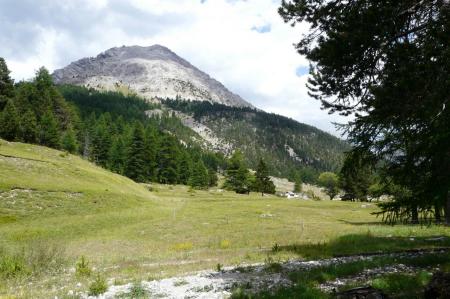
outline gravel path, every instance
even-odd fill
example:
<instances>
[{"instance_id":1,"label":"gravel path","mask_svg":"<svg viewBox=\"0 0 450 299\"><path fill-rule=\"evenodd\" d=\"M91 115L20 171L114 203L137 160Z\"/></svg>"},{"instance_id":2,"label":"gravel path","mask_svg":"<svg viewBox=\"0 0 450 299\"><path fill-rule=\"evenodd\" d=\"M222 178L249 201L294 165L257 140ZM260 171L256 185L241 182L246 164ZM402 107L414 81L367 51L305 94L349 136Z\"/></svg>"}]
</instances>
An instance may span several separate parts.
<instances>
[{"instance_id":1,"label":"gravel path","mask_svg":"<svg viewBox=\"0 0 450 299\"><path fill-rule=\"evenodd\" d=\"M387 254L372 254L349 256L312 261L302 261L294 260L279 264L275 268L262 264L226 268L222 271L204 271L192 275L175 277L159 280L142 282L142 286L151 298L168 298L172 299L185 298L212 298L226 298L231 295L232 289L238 286L244 288L250 293L255 293L261 290L271 290L286 286L290 286L294 283L288 278L288 274L293 271L307 270L317 267L342 264L371 259L375 257L391 257L398 258L407 257L414 258L431 252L440 253L450 251L446 248L435 250L427 250L400 252ZM419 269L400 264L366 270L356 276L343 279L339 279L320 285L321 290L331 292L335 288L353 282L366 281L381 274L402 272L413 273ZM117 286L111 286L106 293L98 297L102 299L116 298L131 291L132 284ZM86 296L83 298L95 298Z\"/></svg>"}]
</instances>

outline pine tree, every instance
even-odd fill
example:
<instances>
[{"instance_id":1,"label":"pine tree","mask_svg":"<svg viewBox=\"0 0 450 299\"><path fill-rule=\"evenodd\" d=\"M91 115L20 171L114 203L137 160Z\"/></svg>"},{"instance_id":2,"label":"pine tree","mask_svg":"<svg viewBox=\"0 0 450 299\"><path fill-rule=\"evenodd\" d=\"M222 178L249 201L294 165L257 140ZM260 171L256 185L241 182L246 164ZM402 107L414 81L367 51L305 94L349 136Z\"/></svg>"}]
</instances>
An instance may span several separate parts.
<instances>
[{"instance_id":1,"label":"pine tree","mask_svg":"<svg viewBox=\"0 0 450 299\"><path fill-rule=\"evenodd\" d=\"M293 192L298 193L302 192L302 181L300 176L297 172L295 175L294 183L295 183Z\"/></svg>"},{"instance_id":2,"label":"pine tree","mask_svg":"<svg viewBox=\"0 0 450 299\"><path fill-rule=\"evenodd\" d=\"M191 176L192 164L191 157L185 152L184 151L181 155L179 167L179 183L186 185L189 183L189 179Z\"/></svg>"},{"instance_id":3,"label":"pine tree","mask_svg":"<svg viewBox=\"0 0 450 299\"><path fill-rule=\"evenodd\" d=\"M109 124L111 123L110 119L109 114L105 113L100 116L97 120L93 134L92 139L92 146L91 157L97 164L101 166L106 167L108 160L108 153L110 149L111 145L111 133L109 129Z\"/></svg>"},{"instance_id":4,"label":"pine tree","mask_svg":"<svg viewBox=\"0 0 450 299\"><path fill-rule=\"evenodd\" d=\"M394 196L395 208L384 211L393 218L415 218L418 207L428 214L430 207L446 209L446 223L450 226L450 176L449 139L450 115L448 105L448 98L450 87L449 75L450 63L449 57L450 41L449 8L448 1L411 1L407 0L387 1L332 1L314 0L302 1L284 0L279 11L284 20L293 24L308 22L309 28L297 45L298 52L310 60L311 74L308 86L311 96L322 102L322 107L330 112L354 116L344 128L353 153L370 153L368 163L375 157L377 166L381 168L386 180L407 189L413 196ZM412 213L403 213L412 206Z\"/></svg>"},{"instance_id":5,"label":"pine tree","mask_svg":"<svg viewBox=\"0 0 450 299\"><path fill-rule=\"evenodd\" d=\"M130 144L127 155L127 162L126 162L124 174L128 177L138 182L144 182L146 179L146 171L144 166L145 160L145 140L144 129L142 123L138 122L135 125L132 136L131 144Z\"/></svg>"},{"instance_id":6,"label":"pine tree","mask_svg":"<svg viewBox=\"0 0 450 299\"><path fill-rule=\"evenodd\" d=\"M160 183L169 184L174 184L178 182L178 164L179 152L177 147L177 143L175 138L169 135L167 135L162 138L160 149L158 155L158 179Z\"/></svg>"},{"instance_id":7,"label":"pine tree","mask_svg":"<svg viewBox=\"0 0 450 299\"><path fill-rule=\"evenodd\" d=\"M358 154L354 152L352 153L348 153L344 161L344 164L339 174L339 186L344 190L345 194L344 198L348 200L357 200L366 201L369 192L369 188L374 181L374 178L369 163L366 162L366 159L362 159Z\"/></svg>"},{"instance_id":8,"label":"pine tree","mask_svg":"<svg viewBox=\"0 0 450 299\"><path fill-rule=\"evenodd\" d=\"M155 129L151 126L147 126L145 133L145 150L144 148L145 156L144 165L146 173L147 180L154 180L156 175L156 155L158 148L158 141L156 135Z\"/></svg>"},{"instance_id":9,"label":"pine tree","mask_svg":"<svg viewBox=\"0 0 450 299\"><path fill-rule=\"evenodd\" d=\"M8 99L10 99L14 97L14 83L12 79L10 77L10 72L7 67L6 63L4 59L0 57L0 111L2 111L6 105L8 101Z\"/></svg>"},{"instance_id":10,"label":"pine tree","mask_svg":"<svg viewBox=\"0 0 450 299\"><path fill-rule=\"evenodd\" d=\"M41 145L43 145L54 148L60 148L60 134L57 122L52 112L46 112L41 119L40 124L40 132L39 141Z\"/></svg>"},{"instance_id":11,"label":"pine tree","mask_svg":"<svg viewBox=\"0 0 450 299\"><path fill-rule=\"evenodd\" d=\"M256 172L255 177L255 186L257 191L261 193L264 197L264 193L268 193L272 194L275 193L275 187L273 183L268 175L268 170L267 166L262 158L259 161Z\"/></svg>"},{"instance_id":12,"label":"pine tree","mask_svg":"<svg viewBox=\"0 0 450 299\"><path fill-rule=\"evenodd\" d=\"M209 182L208 171L203 162L200 158L199 160L193 163L192 171L191 175L189 179L189 185L194 188L201 189L207 188L209 184Z\"/></svg>"},{"instance_id":13,"label":"pine tree","mask_svg":"<svg viewBox=\"0 0 450 299\"><path fill-rule=\"evenodd\" d=\"M216 171L212 169L208 169L208 176L209 180L208 184L210 188L211 187L217 186L218 182L218 176Z\"/></svg>"},{"instance_id":14,"label":"pine tree","mask_svg":"<svg viewBox=\"0 0 450 299\"><path fill-rule=\"evenodd\" d=\"M23 115L21 119L20 129L21 133L21 138L24 142L29 143L37 143L39 138L39 130L36 117L34 113L31 109L27 109L25 113Z\"/></svg>"},{"instance_id":15,"label":"pine tree","mask_svg":"<svg viewBox=\"0 0 450 299\"><path fill-rule=\"evenodd\" d=\"M73 129L71 128L70 128L64 132L61 139L61 148L65 150L72 154L77 152L79 147L75 133Z\"/></svg>"},{"instance_id":16,"label":"pine tree","mask_svg":"<svg viewBox=\"0 0 450 299\"><path fill-rule=\"evenodd\" d=\"M5 108L0 114L0 137L1 137L9 141L18 141L20 134L20 119L15 106L12 100L9 100L6 104Z\"/></svg>"},{"instance_id":17,"label":"pine tree","mask_svg":"<svg viewBox=\"0 0 450 299\"><path fill-rule=\"evenodd\" d=\"M242 154L237 150L232 156L229 161L226 172L226 180L224 186L224 188L234 191L238 193L248 193L250 185L248 178L249 178L249 173L248 169L243 160Z\"/></svg>"},{"instance_id":18,"label":"pine tree","mask_svg":"<svg viewBox=\"0 0 450 299\"><path fill-rule=\"evenodd\" d=\"M118 173L119 174L123 174L124 172L125 167L127 159L127 147L125 142L122 136L118 135L113 140L112 145L109 151L108 156L108 160L107 167L114 172Z\"/></svg>"}]
</instances>

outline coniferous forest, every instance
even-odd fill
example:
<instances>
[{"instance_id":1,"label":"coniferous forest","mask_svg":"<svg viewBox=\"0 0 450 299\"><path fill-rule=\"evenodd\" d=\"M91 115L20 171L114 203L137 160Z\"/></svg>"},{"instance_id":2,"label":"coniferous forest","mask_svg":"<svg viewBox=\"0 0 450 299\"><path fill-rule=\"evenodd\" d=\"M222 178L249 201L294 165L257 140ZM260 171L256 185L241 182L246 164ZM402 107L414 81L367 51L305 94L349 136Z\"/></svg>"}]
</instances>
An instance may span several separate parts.
<instances>
[{"instance_id":1,"label":"coniferous forest","mask_svg":"<svg viewBox=\"0 0 450 299\"><path fill-rule=\"evenodd\" d=\"M16 84L10 79L6 63L1 61L3 81L8 83L2 86L0 122L0 136L6 140L37 144L63 150L83 157L102 167L130 178L137 182L156 182L166 184L185 184L197 189L202 189L218 185L218 171L224 174L233 173L233 156L229 161L223 154L205 150L193 142L185 142L170 132L174 131L188 138L195 133L183 126L178 118L166 112L149 117L145 112L149 110L160 108L160 104L149 103L133 95L126 96L115 92L101 92L82 87L70 86L55 86L48 71L44 67L38 70L34 79L28 82L20 82ZM241 193L259 190L253 175L246 168L234 185L225 184L225 188ZM245 164L238 152L242 170ZM272 188L266 193L274 193L276 189Z\"/></svg>"}]
</instances>

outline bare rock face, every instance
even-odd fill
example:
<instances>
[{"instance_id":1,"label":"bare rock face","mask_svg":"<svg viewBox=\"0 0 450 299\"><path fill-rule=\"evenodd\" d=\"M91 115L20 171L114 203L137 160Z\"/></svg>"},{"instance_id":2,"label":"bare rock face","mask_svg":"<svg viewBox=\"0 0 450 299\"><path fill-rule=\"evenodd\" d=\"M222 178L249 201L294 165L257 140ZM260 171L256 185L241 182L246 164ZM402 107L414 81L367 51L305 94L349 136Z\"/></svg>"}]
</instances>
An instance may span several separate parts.
<instances>
[{"instance_id":1,"label":"bare rock face","mask_svg":"<svg viewBox=\"0 0 450 299\"><path fill-rule=\"evenodd\" d=\"M174 98L179 97L186 100L200 100L232 106L241 107L254 107L238 95L231 92L219 82L195 67L165 47L158 45L147 47L136 46L111 48L94 58L84 58L74 62L62 69L57 70L52 74L56 84L68 84L81 85L97 89L104 90L133 92L149 100L157 98Z\"/></svg>"}]
</instances>

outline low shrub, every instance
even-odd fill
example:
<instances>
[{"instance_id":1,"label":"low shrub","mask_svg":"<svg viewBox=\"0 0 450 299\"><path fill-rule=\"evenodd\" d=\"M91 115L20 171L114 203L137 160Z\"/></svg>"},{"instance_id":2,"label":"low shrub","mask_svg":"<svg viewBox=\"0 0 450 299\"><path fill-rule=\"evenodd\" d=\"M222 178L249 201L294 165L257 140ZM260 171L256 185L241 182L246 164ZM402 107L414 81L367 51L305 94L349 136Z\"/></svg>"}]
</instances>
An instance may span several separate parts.
<instances>
[{"instance_id":1,"label":"low shrub","mask_svg":"<svg viewBox=\"0 0 450 299\"><path fill-rule=\"evenodd\" d=\"M143 287L141 283L137 282L133 284L128 292L119 296L118 298L125 299L134 299L149 298L149 292Z\"/></svg>"},{"instance_id":2,"label":"low shrub","mask_svg":"<svg viewBox=\"0 0 450 299\"><path fill-rule=\"evenodd\" d=\"M81 256L80 260L76 263L76 275L79 276L83 276L87 277L91 275L92 271L89 265L89 263L86 259L85 256Z\"/></svg>"},{"instance_id":3,"label":"low shrub","mask_svg":"<svg viewBox=\"0 0 450 299\"><path fill-rule=\"evenodd\" d=\"M65 262L64 250L61 247L43 242L38 241L28 244L19 250L0 248L0 276L7 279L32 275L38 275L45 272L56 272L62 269Z\"/></svg>"},{"instance_id":4,"label":"low shrub","mask_svg":"<svg viewBox=\"0 0 450 299\"><path fill-rule=\"evenodd\" d=\"M229 240L221 240L219 246L222 249L226 249L230 247L231 243Z\"/></svg>"},{"instance_id":5,"label":"low shrub","mask_svg":"<svg viewBox=\"0 0 450 299\"><path fill-rule=\"evenodd\" d=\"M106 292L107 290L107 284L105 279L99 274L98 273L95 279L89 286L89 290L88 295L91 296L97 296L102 294Z\"/></svg>"}]
</instances>

